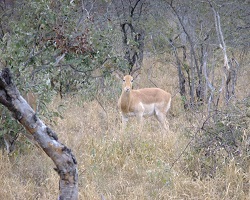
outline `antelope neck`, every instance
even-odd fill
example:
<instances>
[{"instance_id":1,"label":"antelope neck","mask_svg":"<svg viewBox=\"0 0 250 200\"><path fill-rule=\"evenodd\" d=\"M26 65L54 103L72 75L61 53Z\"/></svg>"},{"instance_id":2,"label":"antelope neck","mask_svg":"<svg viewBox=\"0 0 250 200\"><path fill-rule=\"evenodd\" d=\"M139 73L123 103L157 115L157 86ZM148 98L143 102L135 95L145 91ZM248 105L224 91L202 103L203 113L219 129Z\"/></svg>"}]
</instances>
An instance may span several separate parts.
<instances>
[{"instance_id":1,"label":"antelope neck","mask_svg":"<svg viewBox=\"0 0 250 200\"><path fill-rule=\"evenodd\" d=\"M127 113L128 111L129 113L130 99L131 91L127 92L123 91L122 93L121 100L121 107L122 111Z\"/></svg>"}]
</instances>

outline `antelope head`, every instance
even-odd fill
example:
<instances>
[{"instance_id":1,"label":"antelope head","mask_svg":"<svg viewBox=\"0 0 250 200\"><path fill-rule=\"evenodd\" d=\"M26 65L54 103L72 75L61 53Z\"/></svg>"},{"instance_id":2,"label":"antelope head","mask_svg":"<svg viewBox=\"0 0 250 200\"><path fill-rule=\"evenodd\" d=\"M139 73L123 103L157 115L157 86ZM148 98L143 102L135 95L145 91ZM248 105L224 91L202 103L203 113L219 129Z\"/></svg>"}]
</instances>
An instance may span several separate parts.
<instances>
[{"instance_id":1,"label":"antelope head","mask_svg":"<svg viewBox=\"0 0 250 200\"><path fill-rule=\"evenodd\" d=\"M132 90L133 78L131 75L127 75L123 77L123 91L127 93L131 91Z\"/></svg>"}]
</instances>

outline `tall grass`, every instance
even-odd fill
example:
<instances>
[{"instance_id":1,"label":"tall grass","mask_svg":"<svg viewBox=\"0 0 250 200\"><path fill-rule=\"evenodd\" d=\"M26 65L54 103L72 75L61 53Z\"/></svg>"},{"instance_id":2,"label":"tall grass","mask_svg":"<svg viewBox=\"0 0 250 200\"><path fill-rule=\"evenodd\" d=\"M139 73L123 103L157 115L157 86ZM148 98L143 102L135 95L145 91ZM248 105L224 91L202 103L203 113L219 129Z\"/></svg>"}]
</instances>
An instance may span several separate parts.
<instances>
[{"instance_id":1,"label":"tall grass","mask_svg":"<svg viewBox=\"0 0 250 200\"><path fill-rule=\"evenodd\" d=\"M57 99L51 104L51 108L63 105L65 109L62 119L56 119L56 125L52 125L62 143L71 148L78 161L79 179L79 199L88 200L103 199L110 200L177 199L250 199L249 191L250 169L246 171L241 169L233 159L219 170L213 178L208 177L203 179L196 178L188 173L192 168L192 162L187 161L191 153L188 147L183 154L183 150L190 141L186 135L195 129L200 121L182 109L180 98L176 95L173 99L171 111L168 115L170 129L169 133L162 133L158 121L153 118L145 119L145 125L142 132L137 131L137 126L132 119L125 133L120 132L120 118L115 101L111 101L100 95L98 101L82 102L80 97L71 97L61 100ZM31 145L27 145L9 157L5 154L0 154L0 199L47 199L57 199L59 177L54 170L52 161L39 149ZM146 71L137 82L136 87L151 87L153 81L157 86L174 93L178 87L175 72L172 68L165 68L159 64L155 72L156 76L151 77L151 81L147 81ZM164 77L159 78L162 73Z\"/></svg>"}]
</instances>

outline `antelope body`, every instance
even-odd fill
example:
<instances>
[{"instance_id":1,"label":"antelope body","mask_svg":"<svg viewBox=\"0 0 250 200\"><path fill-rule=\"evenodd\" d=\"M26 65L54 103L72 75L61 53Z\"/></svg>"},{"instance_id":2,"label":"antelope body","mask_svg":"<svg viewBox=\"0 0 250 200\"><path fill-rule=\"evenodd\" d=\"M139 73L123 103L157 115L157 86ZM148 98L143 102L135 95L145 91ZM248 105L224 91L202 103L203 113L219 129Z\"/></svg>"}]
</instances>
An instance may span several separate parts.
<instances>
[{"instance_id":1,"label":"antelope body","mask_svg":"<svg viewBox=\"0 0 250 200\"><path fill-rule=\"evenodd\" d=\"M122 93L119 99L118 104L118 108L121 110L123 129L124 129L128 120L129 116L136 116L140 124L140 129L142 128L143 116L150 116L154 115L160 123L165 130L168 130L168 125L166 121L166 114L170 107L171 103L171 94L161 89L157 88L146 88L135 90L132 89L133 77L129 75L125 75L123 79L123 84Z\"/></svg>"}]
</instances>

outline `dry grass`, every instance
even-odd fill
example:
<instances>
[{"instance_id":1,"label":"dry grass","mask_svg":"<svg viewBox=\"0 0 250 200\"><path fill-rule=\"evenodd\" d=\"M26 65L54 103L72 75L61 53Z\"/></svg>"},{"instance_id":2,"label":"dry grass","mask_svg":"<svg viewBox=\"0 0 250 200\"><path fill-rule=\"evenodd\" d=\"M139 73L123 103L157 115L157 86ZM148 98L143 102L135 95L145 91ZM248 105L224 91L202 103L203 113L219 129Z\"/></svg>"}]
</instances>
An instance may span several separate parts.
<instances>
[{"instance_id":1,"label":"dry grass","mask_svg":"<svg viewBox=\"0 0 250 200\"><path fill-rule=\"evenodd\" d=\"M246 199L250 198L249 188L250 170L244 171L233 160L217 173L216 177L202 180L194 179L186 173L188 165L183 158L186 154L182 155L172 168L171 167L183 150L189 141L185 136L187 130L199 121L191 120L190 113L186 113L181 109L179 97L175 95L171 112L168 117L171 129L167 134L161 132L157 121L152 118L147 119L142 133L137 133L137 126L131 123L126 133L120 133L120 118L116 106L116 102L110 102L104 98L100 97L99 101L83 102L78 98L69 98L62 101L56 99L51 106L55 107L62 103L66 109L63 119L57 119L57 124L53 128L59 136L59 140L71 148L77 159L79 172L79 199L86 200L104 199L109 200L178 199ZM1 199L43 199L56 199L58 192L58 177L53 168L53 164L45 154L35 147L29 145L10 157L0 154L0 183L1 187L0 194ZM177 87L177 80L174 70L163 68L159 62L157 68L150 79L160 87L174 93ZM146 77L146 69L136 87L143 85L152 86ZM148 60L148 66L156 64ZM167 74L160 79L160 74Z\"/></svg>"}]
</instances>

